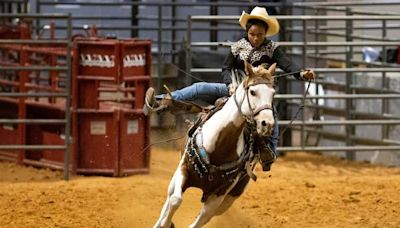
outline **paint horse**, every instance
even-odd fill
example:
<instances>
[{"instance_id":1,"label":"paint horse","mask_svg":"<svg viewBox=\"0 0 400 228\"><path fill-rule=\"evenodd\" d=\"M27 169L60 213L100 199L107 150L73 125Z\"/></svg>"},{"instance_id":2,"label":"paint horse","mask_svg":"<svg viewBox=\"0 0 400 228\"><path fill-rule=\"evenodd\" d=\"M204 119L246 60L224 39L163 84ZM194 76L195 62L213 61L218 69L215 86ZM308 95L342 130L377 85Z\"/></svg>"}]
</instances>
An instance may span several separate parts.
<instances>
[{"instance_id":1,"label":"paint horse","mask_svg":"<svg viewBox=\"0 0 400 228\"><path fill-rule=\"evenodd\" d=\"M245 70L246 76L222 108L197 127L189 136L186 142L186 146L178 166L170 182L168 189L168 196L162 210L159 218L154 227L173 227L172 218L182 201L182 196L187 187L197 187L203 190L202 202L203 206L195 221L189 227L203 227L213 216L223 214L243 192L251 177L255 177L253 170L260 157L254 152L252 142L252 133L262 136L271 136L275 124L274 120L272 103L275 92L273 88L273 76L276 64L266 69L262 66L254 67L245 62Z\"/></svg>"}]
</instances>

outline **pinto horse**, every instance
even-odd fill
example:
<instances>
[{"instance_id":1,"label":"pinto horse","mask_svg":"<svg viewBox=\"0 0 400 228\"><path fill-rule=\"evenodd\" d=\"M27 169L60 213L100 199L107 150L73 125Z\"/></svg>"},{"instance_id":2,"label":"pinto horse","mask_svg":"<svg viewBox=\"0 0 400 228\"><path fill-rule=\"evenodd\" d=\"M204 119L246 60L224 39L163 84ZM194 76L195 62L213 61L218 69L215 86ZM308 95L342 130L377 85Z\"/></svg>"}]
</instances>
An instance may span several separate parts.
<instances>
[{"instance_id":1,"label":"pinto horse","mask_svg":"<svg viewBox=\"0 0 400 228\"><path fill-rule=\"evenodd\" d=\"M262 66L253 67L245 61L245 68L246 76L223 107L199 126L187 140L186 146L178 166L170 182L168 189L168 195L163 207L159 218L154 227L173 227L172 218L182 201L183 192L189 187L197 187L203 190L202 202L203 206L195 221L189 227L203 227L213 216L223 214L243 192L251 177L255 177L252 172L260 157L253 153L252 146L248 144L252 139L251 132L260 136L271 136L275 124L272 104L275 91L273 87L273 80L276 64L266 69ZM246 137L245 131L250 128L250 137Z\"/></svg>"}]
</instances>

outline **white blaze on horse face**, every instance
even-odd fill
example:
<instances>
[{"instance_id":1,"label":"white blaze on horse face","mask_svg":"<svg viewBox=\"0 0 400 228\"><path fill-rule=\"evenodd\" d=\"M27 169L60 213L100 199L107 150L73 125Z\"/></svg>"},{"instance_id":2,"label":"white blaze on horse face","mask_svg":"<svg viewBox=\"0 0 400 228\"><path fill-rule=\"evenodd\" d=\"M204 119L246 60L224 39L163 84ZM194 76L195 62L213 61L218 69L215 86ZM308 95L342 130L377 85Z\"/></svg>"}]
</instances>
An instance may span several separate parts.
<instances>
[{"instance_id":1,"label":"white blaze on horse face","mask_svg":"<svg viewBox=\"0 0 400 228\"><path fill-rule=\"evenodd\" d=\"M256 129L258 134L264 136L270 136L274 127L275 122L273 112L273 108L272 104L275 91L274 89L265 84L261 84L253 86L249 89L249 98L252 110L255 111L260 107L265 106L263 105L267 105L271 108L264 109L257 114L254 118L256 122Z\"/></svg>"}]
</instances>

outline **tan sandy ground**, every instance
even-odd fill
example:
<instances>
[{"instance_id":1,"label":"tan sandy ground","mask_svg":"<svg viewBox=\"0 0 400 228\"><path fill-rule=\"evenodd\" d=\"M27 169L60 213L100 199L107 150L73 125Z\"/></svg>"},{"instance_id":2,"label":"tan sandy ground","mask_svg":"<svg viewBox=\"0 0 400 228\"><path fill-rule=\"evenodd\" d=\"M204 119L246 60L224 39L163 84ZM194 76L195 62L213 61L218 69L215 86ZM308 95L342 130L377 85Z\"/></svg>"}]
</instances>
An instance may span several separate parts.
<instances>
[{"instance_id":1,"label":"tan sandy ground","mask_svg":"<svg viewBox=\"0 0 400 228\"><path fill-rule=\"evenodd\" d=\"M400 168L388 168L344 161L337 159L302 153L293 153L280 159L274 164L272 172L262 173L257 166L258 181L251 184L245 193L225 215L213 219L206 227L230 228L257 227L400 227ZM121 178L93 177L75 177L69 182L62 181L62 173L48 170L41 170L28 167L19 167L9 163L0 163L0 227L141 227L150 227L156 221L165 198L167 186L179 159L179 153L175 150L153 149L150 175L139 175ZM177 227L187 227L194 219L200 208L200 190L190 189L184 194L184 201L174 220Z\"/></svg>"}]
</instances>

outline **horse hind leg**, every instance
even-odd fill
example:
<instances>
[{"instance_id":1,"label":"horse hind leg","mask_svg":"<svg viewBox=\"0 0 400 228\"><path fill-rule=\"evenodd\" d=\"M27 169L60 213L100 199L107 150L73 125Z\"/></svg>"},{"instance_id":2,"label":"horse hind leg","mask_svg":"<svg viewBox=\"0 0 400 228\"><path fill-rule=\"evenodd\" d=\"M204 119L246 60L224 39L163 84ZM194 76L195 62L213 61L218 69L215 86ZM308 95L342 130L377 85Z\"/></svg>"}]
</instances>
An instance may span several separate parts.
<instances>
[{"instance_id":1,"label":"horse hind leg","mask_svg":"<svg viewBox=\"0 0 400 228\"><path fill-rule=\"evenodd\" d=\"M160 216L158 220L154 226L155 228L166 227L174 227L173 223L172 222L172 218L174 214L179 207L182 201L182 187L186 179L186 176L184 175L180 165L179 165L170 182L168 189L168 195L161 212Z\"/></svg>"}]
</instances>

